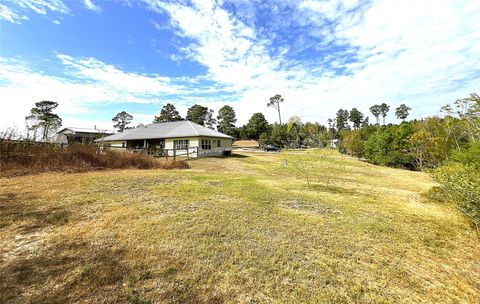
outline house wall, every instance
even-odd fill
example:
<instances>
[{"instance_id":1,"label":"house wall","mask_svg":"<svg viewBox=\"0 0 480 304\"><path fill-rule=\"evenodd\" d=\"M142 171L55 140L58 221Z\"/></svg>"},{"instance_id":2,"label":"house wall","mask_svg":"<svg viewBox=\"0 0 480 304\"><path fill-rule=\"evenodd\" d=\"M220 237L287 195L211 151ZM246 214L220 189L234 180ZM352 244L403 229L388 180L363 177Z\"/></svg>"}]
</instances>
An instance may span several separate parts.
<instances>
[{"instance_id":1,"label":"house wall","mask_svg":"<svg viewBox=\"0 0 480 304\"><path fill-rule=\"evenodd\" d=\"M232 148L232 143L233 143L232 139L219 138L211 137L189 137L187 138L169 138L165 139L165 148L168 149L173 149L174 147L174 140L189 140L189 147L200 147L201 145L201 139L219 140L221 141L221 147L224 148ZM212 147L213 149L213 144Z\"/></svg>"},{"instance_id":2,"label":"house wall","mask_svg":"<svg viewBox=\"0 0 480 304\"><path fill-rule=\"evenodd\" d=\"M189 157L208 156L212 156L216 155L218 156L223 155L224 150L228 151L232 151L232 146L233 140L229 139L212 137L189 137L187 138L169 138L165 139L165 149L169 150L169 154L173 156L173 154L174 142L176 140L189 140ZM212 143L212 149L207 151L205 149L202 153L201 146L201 139L220 140L221 142L221 147L217 147L216 145ZM188 152L185 150L176 150L177 155L182 155ZM200 153L193 153L193 148L196 147Z\"/></svg>"},{"instance_id":3,"label":"house wall","mask_svg":"<svg viewBox=\"0 0 480 304\"><path fill-rule=\"evenodd\" d=\"M126 141L111 141L107 142L104 143L108 144L110 147L117 148L122 148L122 145L126 150L127 145Z\"/></svg>"},{"instance_id":4,"label":"house wall","mask_svg":"<svg viewBox=\"0 0 480 304\"><path fill-rule=\"evenodd\" d=\"M165 149L173 149L174 147L174 140L189 140L189 147L198 147L199 145L199 138L197 137L187 137L185 138L169 138L165 139Z\"/></svg>"},{"instance_id":5,"label":"house wall","mask_svg":"<svg viewBox=\"0 0 480 304\"><path fill-rule=\"evenodd\" d=\"M188 151L189 157L205 156L222 155L224 151L231 151L233 141L230 139L211 137L184 137L180 138L169 138L165 139L165 144L164 148L168 151L169 155L173 156L174 142L176 140L189 140L189 145L190 149ZM201 139L220 140L221 142L221 147L217 147L217 144L212 143L212 150L201 150ZM131 143L126 141L110 141L104 143L115 149L127 149ZM188 150L177 150L175 155L186 156ZM197 150L201 152L197 154ZM192 149L195 147L196 149Z\"/></svg>"}]
</instances>

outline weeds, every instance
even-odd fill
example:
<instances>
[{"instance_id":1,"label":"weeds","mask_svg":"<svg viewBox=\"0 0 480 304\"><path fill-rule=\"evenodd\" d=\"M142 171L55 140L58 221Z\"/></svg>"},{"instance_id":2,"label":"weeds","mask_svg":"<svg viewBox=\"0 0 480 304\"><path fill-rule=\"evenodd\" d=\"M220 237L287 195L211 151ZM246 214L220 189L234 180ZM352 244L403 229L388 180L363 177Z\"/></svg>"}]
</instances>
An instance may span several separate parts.
<instances>
[{"instance_id":1,"label":"weeds","mask_svg":"<svg viewBox=\"0 0 480 304\"><path fill-rule=\"evenodd\" d=\"M100 152L96 145L78 144L62 148L55 144L47 143L6 140L0 140L0 176L16 176L50 171L59 172L82 172L94 170L131 168L144 169L185 169L189 167L185 161L161 161L138 153L120 152L112 151Z\"/></svg>"},{"instance_id":2,"label":"weeds","mask_svg":"<svg viewBox=\"0 0 480 304\"><path fill-rule=\"evenodd\" d=\"M320 151L315 151L303 153L292 153L286 154L283 160L283 166L288 169L299 178L304 179L310 189L313 187L313 183L318 182L322 183L328 190L333 182L334 183L338 176L338 172L344 171L345 167L339 164L328 155L328 151L324 150L318 150Z\"/></svg>"}]
</instances>

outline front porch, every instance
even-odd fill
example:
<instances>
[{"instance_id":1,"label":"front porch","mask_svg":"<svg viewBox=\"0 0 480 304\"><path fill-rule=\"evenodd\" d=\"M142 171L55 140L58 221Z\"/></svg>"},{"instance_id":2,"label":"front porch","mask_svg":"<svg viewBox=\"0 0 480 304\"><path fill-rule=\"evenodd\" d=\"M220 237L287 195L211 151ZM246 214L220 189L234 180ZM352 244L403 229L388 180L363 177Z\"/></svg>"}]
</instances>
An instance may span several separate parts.
<instances>
[{"instance_id":1,"label":"front porch","mask_svg":"<svg viewBox=\"0 0 480 304\"><path fill-rule=\"evenodd\" d=\"M213 156L228 156L232 154L232 150L231 146L229 147L222 146L220 140L199 140L198 138L191 138L187 139L155 139L129 140L125 141L121 146L111 147L109 148L121 149L137 153L143 153L150 156L157 157L182 157L191 158ZM213 141L216 144L212 144Z\"/></svg>"}]
</instances>

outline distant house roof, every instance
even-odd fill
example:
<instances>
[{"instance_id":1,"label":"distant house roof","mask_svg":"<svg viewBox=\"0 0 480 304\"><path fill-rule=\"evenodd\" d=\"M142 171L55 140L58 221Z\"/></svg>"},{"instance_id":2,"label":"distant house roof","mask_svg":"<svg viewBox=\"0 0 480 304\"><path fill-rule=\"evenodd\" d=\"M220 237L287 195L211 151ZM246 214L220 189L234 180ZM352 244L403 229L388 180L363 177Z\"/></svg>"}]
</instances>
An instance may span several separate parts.
<instances>
[{"instance_id":1,"label":"distant house roof","mask_svg":"<svg viewBox=\"0 0 480 304\"><path fill-rule=\"evenodd\" d=\"M227 135L208 128L189 121L176 121L174 122L155 123L132 129L128 129L123 132L97 139L97 141L110 141L133 140L165 138L197 137L200 136L210 137L227 138L233 139L233 137Z\"/></svg>"},{"instance_id":2,"label":"distant house roof","mask_svg":"<svg viewBox=\"0 0 480 304\"><path fill-rule=\"evenodd\" d=\"M93 128L95 129L88 128L68 127L67 127L58 131L57 133L81 133L100 134L113 134L116 133L112 130L108 130Z\"/></svg>"}]
</instances>

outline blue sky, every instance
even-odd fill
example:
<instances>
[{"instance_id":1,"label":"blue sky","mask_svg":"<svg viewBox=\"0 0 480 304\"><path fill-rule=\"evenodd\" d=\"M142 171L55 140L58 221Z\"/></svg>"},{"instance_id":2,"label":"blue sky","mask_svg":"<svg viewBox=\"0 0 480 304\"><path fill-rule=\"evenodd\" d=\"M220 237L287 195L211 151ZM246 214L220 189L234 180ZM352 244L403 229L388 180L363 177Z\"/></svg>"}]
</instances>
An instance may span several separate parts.
<instances>
[{"instance_id":1,"label":"blue sky","mask_svg":"<svg viewBox=\"0 0 480 304\"><path fill-rule=\"evenodd\" d=\"M433 6L431 1L359 1L353 0L243 1L77 0L0 0L0 100L3 109L0 113L0 128L15 125L22 129L25 116L36 101L53 100L61 103L58 111L66 126L111 128L111 118L119 111L125 110L134 115L135 123L149 123L167 101L175 104L183 116L189 106L198 103L216 110L226 104L233 105L241 125L255 112L263 112L272 123L277 119L276 112L266 106L269 97L278 93L283 95L286 101L282 109L284 120L296 114L304 121L316 121L323 123L340 108L358 108L365 113L375 103L387 102L393 107L388 120L394 122L393 108L403 103L413 107L411 119L438 114L440 106L480 90L480 1L438 0Z\"/></svg>"}]
</instances>

